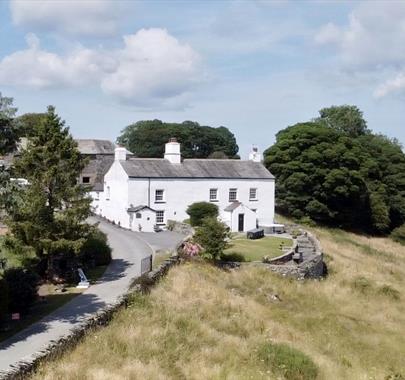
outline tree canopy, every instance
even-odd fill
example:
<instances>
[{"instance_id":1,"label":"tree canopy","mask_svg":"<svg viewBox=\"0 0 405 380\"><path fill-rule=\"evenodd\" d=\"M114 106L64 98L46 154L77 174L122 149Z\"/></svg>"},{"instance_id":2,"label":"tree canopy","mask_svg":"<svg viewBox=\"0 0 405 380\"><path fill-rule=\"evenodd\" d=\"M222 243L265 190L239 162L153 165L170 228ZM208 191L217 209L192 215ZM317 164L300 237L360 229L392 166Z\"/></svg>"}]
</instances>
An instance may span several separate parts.
<instances>
[{"instance_id":1,"label":"tree canopy","mask_svg":"<svg viewBox=\"0 0 405 380\"><path fill-rule=\"evenodd\" d=\"M207 158L212 154L219 155L219 151L230 158L237 158L238 148L235 137L227 128L222 126L217 128L206 126L202 126L195 122L189 121L185 121L182 123L168 123L157 120L148 120L144 121L139 121L126 127L116 141L123 145L129 150L139 157L162 157L164 154L165 145L171 137L175 137L182 145L182 156L186 158Z\"/></svg>"},{"instance_id":2,"label":"tree canopy","mask_svg":"<svg viewBox=\"0 0 405 380\"><path fill-rule=\"evenodd\" d=\"M16 108L12 106L13 102L13 98L3 97L0 92L0 155L6 154L14 150L16 146L17 135L14 123L14 117L17 110Z\"/></svg>"},{"instance_id":3,"label":"tree canopy","mask_svg":"<svg viewBox=\"0 0 405 380\"><path fill-rule=\"evenodd\" d=\"M69 129L64 126L64 122L56 115L54 108L50 106L45 118L36 127L29 140L27 148L22 150L19 156L14 163L14 177L26 179L28 183L15 190L12 203L8 205L7 210L8 218L7 223L15 238L23 244L34 248L38 257L50 256L55 253L78 253L89 230L89 226L84 222L90 213L90 201L83 186L79 185L77 179L86 162L81 156L77 148L77 144L69 133Z\"/></svg>"},{"instance_id":4,"label":"tree canopy","mask_svg":"<svg viewBox=\"0 0 405 380\"><path fill-rule=\"evenodd\" d=\"M366 122L358 119L363 116L356 106L341 106L321 110L321 117L311 122L301 123L291 126L279 132L275 144L264 152L266 166L276 177L277 184L276 188L277 206L279 210L297 218L307 216L316 221L333 225L379 232L387 232L405 222L405 156L398 142L381 135L372 134L366 127Z\"/></svg>"}]
</instances>

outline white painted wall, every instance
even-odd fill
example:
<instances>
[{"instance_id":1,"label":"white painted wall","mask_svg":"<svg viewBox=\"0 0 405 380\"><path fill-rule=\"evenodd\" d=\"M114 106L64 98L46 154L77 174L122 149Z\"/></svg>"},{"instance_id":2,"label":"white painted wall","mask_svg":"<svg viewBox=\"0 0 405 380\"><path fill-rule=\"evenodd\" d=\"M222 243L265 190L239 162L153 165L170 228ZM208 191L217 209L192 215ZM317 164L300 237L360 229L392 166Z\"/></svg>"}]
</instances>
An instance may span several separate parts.
<instances>
[{"instance_id":1,"label":"white painted wall","mask_svg":"<svg viewBox=\"0 0 405 380\"><path fill-rule=\"evenodd\" d=\"M133 212L129 213L129 228L134 231L150 232L154 232L154 227L156 223L156 217L155 212L146 208L137 212ZM140 216L140 218L137 217Z\"/></svg>"},{"instance_id":2,"label":"white painted wall","mask_svg":"<svg viewBox=\"0 0 405 380\"><path fill-rule=\"evenodd\" d=\"M218 206L221 219L230 223L229 216L223 211L229 204L229 188L238 188L237 200L252 210L257 210L255 215L258 220L259 225L266 225L274 222L274 179L258 180L230 179L163 179L129 178L118 161L115 161L105 176L104 192L99 194L99 200L93 202L93 206L97 206L96 213L118 223L125 228L130 228L130 217L126 210L132 204L133 206L146 205L155 210L165 210L165 221L170 220L182 221L189 218L186 212L187 207L194 202L203 201L209 202L209 189L218 188L218 201L213 203ZM163 189L165 198L163 202L155 202L155 193L156 189ZM249 201L249 188L257 188L257 201ZM250 215L246 225L252 226ZM110 199L107 199L108 187L110 191ZM256 227L256 220L254 226L245 230Z\"/></svg>"},{"instance_id":3,"label":"white painted wall","mask_svg":"<svg viewBox=\"0 0 405 380\"><path fill-rule=\"evenodd\" d=\"M120 224L122 227L129 228L129 215L126 210L129 206L128 197L128 178L126 173L119 162L115 160L104 178L104 191L99 193L99 200L93 200L92 208L96 207L95 213L115 222L116 224Z\"/></svg>"},{"instance_id":4,"label":"white painted wall","mask_svg":"<svg viewBox=\"0 0 405 380\"><path fill-rule=\"evenodd\" d=\"M242 203L240 206L233 210L229 212L225 212L227 215L226 219L228 222L227 224L230 228L231 232L238 232L239 224L239 214L244 214L244 231L247 231L256 228L257 218L256 213Z\"/></svg>"}]
</instances>

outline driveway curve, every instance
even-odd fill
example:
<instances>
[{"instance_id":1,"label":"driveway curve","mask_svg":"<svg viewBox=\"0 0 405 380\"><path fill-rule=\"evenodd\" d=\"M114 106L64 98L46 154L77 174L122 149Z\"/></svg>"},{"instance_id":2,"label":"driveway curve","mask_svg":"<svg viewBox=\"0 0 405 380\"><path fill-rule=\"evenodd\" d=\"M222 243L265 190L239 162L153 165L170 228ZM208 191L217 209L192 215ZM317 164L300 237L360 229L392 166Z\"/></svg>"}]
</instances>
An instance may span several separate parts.
<instances>
[{"instance_id":1,"label":"driveway curve","mask_svg":"<svg viewBox=\"0 0 405 380\"><path fill-rule=\"evenodd\" d=\"M96 284L90 286L86 291L42 319L8 339L0 343L0 378L5 375L19 363L24 362L28 363L33 361L38 353L47 349L52 342L60 339L68 334L92 315L102 308L115 302L128 291L132 280L141 275L141 261L152 254L152 247L133 232L121 229L92 217L90 223L100 222L99 228L107 234L109 243L112 249L112 260L105 273Z\"/></svg>"}]
</instances>

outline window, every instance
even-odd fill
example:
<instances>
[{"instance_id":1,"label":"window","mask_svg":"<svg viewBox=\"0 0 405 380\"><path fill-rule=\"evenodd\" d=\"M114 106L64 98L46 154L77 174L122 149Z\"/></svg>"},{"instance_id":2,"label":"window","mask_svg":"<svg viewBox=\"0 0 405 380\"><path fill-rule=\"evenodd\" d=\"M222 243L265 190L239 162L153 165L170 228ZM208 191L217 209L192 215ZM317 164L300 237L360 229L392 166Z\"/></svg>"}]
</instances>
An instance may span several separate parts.
<instances>
[{"instance_id":1,"label":"window","mask_svg":"<svg viewBox=\"0 0 405 380\"><path fill-rule=\"evenodd\" d=\"M209 200L212 202L218 201L218 189L210 189L209 192Z\"/></svg>"},{"instance_id":2,"label":"window","mask_svg":"<svg viewBox=\"0 0 405 380\"><path fill-rule=\"evenodd\" d=\"M86 176L84 177L82 177L82 183L85 184L89 184L90 182L90 177Z\"/></svg>"},{"instance_id":3,"label":"window","mask_svg":"<svg viewBox=\"0 0 405 380\"><path fill-rule=\"evenodd\" d=\"M257 199L257 188L250 188L249 193L249 200L252 201L256 201Z\"/></svg>"},{"instance_id":4,"label":"window","mask_svg":"<svg viewBox=\"0 0 405 380\"><path fill-rule=\"evenodd\" d=\"M156 211L156 224L164 224L164 211Z\"/></svg>"},{"instance_id":5,"label":"window","mask_svg":"<svg viewBox=\"0 0 405 380\"><path fill-rule=\"evenodd\" d=\"M164 202L164 190L160 189L157 189L155 192L155 202L162 203Z\"/></svg>"},{"instance_id":6,"label":"window","mask_svg":"<svg viewBox=\"0 0 405 380\"><path fill-rule=\"evenodd\" d=\"M137 219L141 219L142 217L142 215L139 211L137 214L136 212L136 217Z\"/></svg>"},{"instance_id":7,"label":"window","mask_svg":"<svg viewBox=\"0 0 405 380\"><path fill-rule=\"evenodd\" d=\"M237 199L237 190L236 188L233 188L229 189L229 201L232 202L236 201Z\"/></svg>"},{"instance_id":8,"label":"window","mask_svg":"<svg viewBox=\"0 0 405 380\"><path fill-rule=\"evenodd\" d=\"M107 186L106 191L106 200L109 200L110 198L110 186Z\"/></svg>"}]
</instances>

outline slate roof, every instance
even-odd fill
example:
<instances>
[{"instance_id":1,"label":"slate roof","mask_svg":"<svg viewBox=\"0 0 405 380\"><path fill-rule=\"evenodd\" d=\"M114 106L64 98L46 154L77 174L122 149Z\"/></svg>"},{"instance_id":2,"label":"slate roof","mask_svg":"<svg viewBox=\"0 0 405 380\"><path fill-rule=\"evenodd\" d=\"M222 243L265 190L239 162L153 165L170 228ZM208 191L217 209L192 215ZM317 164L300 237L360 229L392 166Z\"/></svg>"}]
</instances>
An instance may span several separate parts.
<instances>
[{"instance_id":1,"label":"slate roof","mask_svg":"<svg viewBox=\"0 0 405 380\"><path fill-rule=\"evenodd\" d=\"M81 154L89 155L102 154L107 154L114 155L115 144L109 140L87 139L76 139L77 145L78 143L78 148Z\"/></svg>"},{"instance_id":2,"label":"slate roof","mask_svg":"<svg viewBox=\"0 0 405 380\"><path fill-rule=\"evenodd\" d=\"M239 207L242 203L238 201L234 201L236 202L233 202L225 208L224 207L224 211L232 211Z\"/></svg>"},{"instance_id":3,"label":"slate roof","mask_svg":"<svg viewBox=\"0 0 405 380\"><path fill-rule=\"evenodd\" d=\"M186 159L180 164L171 164L168 160L162 159L131 158L125 161L121 161L121 165L129 177L138 178L207 178L244 179L274 179L274 176L260 163L251 161L233 160L219 159L221 160L209 159Z\"/></svg>"},{"instance_id":4,"label":"slate roof","mask_svg":"<svg viewBox=\"0 0 405 380\"><path fill-rule=\"evenodd\" d=\"M96 159L91 159L83 170L81 174L83 176L89 176L94 178L93 183L93 191L103 191L104 187L104 176L112 165L114 161L114 155L98 155Z\"/></svg>"},{"instance_id":5,"label":"slate roof","mask_svg":"<svg viewBox=\"0 0 405 380\"><path fill-rule=\"evenodd\" d=\"M148 206L144 205L140 205L135 207L131 205L132 206L127 209L127 212L137 212L142 210L146 208L147 209L152 210L150 211L156 212L156 211Z\"/></svg>"}]
</instances>

